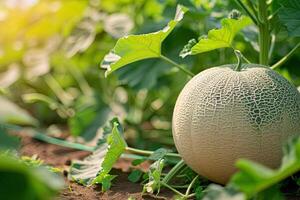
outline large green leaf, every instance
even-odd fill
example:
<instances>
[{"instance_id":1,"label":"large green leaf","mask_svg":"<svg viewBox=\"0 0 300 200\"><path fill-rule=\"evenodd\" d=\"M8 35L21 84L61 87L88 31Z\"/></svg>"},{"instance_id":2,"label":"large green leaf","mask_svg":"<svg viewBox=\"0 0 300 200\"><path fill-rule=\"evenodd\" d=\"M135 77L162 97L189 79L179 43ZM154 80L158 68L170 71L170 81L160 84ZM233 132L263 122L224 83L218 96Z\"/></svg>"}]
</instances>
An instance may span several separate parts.
<instances>
[{"instance_id":1,"label":"large green leaf","mask_svg":"<svg viewBox=\"0 0 300 200\"><path fill-rule=\"evenodd\" d=\"M107 69L105 74L108 75L114 71L130 63L141 60L151 58L155 58L160 57L161 53L161 47L162 43L166 37L170 34L180 20L182 20L184 13L188 10L184 7L179 5L176 12L175 18L169 22L167 26L163 29L159 31L147 34L136 35L132 35L126 36L118 40L115 46L110 53L107 54L101 64L101 67Z\"/></svg>"},{"instance_id":2,"label":"large green leaf","mask_svg":"<svg viewBox=\"0 0 300 200\"><path fill-rule=\"evenodd\" d=\"M242 159L238 161L236 165L240 171L233 176L230 182L234 187L243 192L249 197L259 194L261 192L267 192L271 187L276 186L276 184L300 170L300 138L294 138L288 142L288 144L284 148L284 155L280 169L274 170L269 168L249 160ZM280 195L276 195L276 199L280 199ZM274 191L272 193L276 194Z\"/></svg>"},{"instance_id":3,"label":"large green leaf","mask_svg":"<svg viewBox=\"0 0 300 200\"><path fill-rule=\"evenodd\" d=\"M214 29L209 31L207 36L202 36L198 42L199 43L194 44L193 40L188 44L180 54L181 57L185 57L188 55L192 55L213 50L220 48L228 47L232 47L232 42L237 33L244 28L252 23L250 18L245 16L243 16L238 19L234 19L228 18L222 19L221 23L222 27L219 29Z\"/></svg>"},{"instance_id":4,"label":"large green leaf","mask_svg":"<svg viewBox=\"0 0 300 200\"><path fill-rule=\"evenodd\" d=\"M138 62L130 64L123 68L122 68L116 72L121 83L124 84L128 84L128 85L136 90L147 88L145 89L151 89L156 86L159 85L159 77L165 74L166 74L166 72L170 71L171 66L166 65L163 60L157 59L147 59L149 60L145 60L140 63ZM144 74L148 74L145 77Z\"/></svg>"},{"instance_id":5,"label":"large green leaf","mask_svg":"<svg viewBox=\"0 0 300 200\"><path fill-rule=\"evenodd\" d=\"M288 32L290 36L299 37L300 35L300 1L298 0L286 0L282 1L282 6L279 11L278 16L279 16L279 20L287 27Z\"/></svg>"},{"instance_id":6,"label":"large green leaf","mask_svg":"<svg viewBox=\"0 0 300 200\"><path fill-rule=\"evenodd\" d=\"M127 145L124 139L123 139L119 123L114 121L113 126L111 133L107 135L106 143L102 143L98 149L91 155L86 158L82 161L74 161L70 169L69 178L78 182L84 185L102 184L102 189L107 190L110 185L110 181L115 177L109 174L109 173L113 166L125 150Z\"/></svg>"}]
</instances>

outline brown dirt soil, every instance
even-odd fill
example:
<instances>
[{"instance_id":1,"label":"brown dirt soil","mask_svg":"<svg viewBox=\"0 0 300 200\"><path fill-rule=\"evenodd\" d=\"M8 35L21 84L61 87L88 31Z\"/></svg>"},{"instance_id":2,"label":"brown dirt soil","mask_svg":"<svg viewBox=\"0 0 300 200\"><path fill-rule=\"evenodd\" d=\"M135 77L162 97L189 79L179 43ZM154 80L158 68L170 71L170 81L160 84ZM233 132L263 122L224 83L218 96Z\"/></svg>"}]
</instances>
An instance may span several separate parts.
<instances>
[{"instance_id":1,"label":"brown dirt soil","mask_svg":"<svg viewBox=\"0 0 300 200\"><path fill-rule=\"evenodd\" d=\"M127 178L129 172L132 167L131 165L131 161L126 159L120 159L115 165L111 173L118 176L113 183L111 190L103 193L100 186L89 187L85 187L73 182L71 182L65 178L66 182L66 188L62 191L60 193L56 200L126 200L130 197L135 200L149 200L160 199L171 200L174 194L168 190L164 190L160 192L160 196L148 196L142 195L142 186L139 184L131 183ZM90 153L82 151L75 150L41 142L26 136L21 137L22 142L21 153L23 155L29 156L36 155L46 163L52 166L64 169L65 177L72 159L82 159ZM290 196L285 199L290 200L299 200L300 197ZM141 170L145 170L149 167L149 163L141 166Z\"/></svg>"},{"instance_id":2,"label":"brown dirt soil","mask_svg":"<svg viewBox=\"0 0 300 200\"><path fill-rule=\"evenodd\" d=\"M112 174L118 175L118 176L113 183L111 190L105 193L101 192L101 187L97 186L91 187L85 187L69 181L66 178L66 188L61 192L57 198L57 200L126 200L131 197L136 200L140 200L145 199L145 200L156 199L172 199L173 193L168 191L164 191L159 195L163 195L159 197L146 196L141 193L142 189L142 185L129 182L127 178L129 169L131 168L130 160L120 159L115 165ZM21 136L22 141L21 154L28 156L36 155L46 163L52 166L60 168L65 170L65 175L67 174L67 170L70 164L72 159L81 159L90 154L87 152L79 151L54 145L41 142L26 136ZM146 165L140 166L145 170L149 165L145 164Z\"/></svg>"}]
</instances>

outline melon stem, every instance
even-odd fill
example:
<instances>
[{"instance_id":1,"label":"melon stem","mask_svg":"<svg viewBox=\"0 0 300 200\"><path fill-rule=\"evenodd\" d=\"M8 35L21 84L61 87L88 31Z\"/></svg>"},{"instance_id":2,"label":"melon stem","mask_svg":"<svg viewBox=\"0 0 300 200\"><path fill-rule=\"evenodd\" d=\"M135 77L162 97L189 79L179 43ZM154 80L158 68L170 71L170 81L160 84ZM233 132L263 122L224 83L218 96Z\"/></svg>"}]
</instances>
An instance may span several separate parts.
<instances>
[{"instance_id":1,"label":"melon stem","mask_svg":"<svg viewBox=\"0 0 300 200\"><path fill-rule=\"evenodd\" d=\"M235 56L236 54L237 60L238 62L236 66L235 71L241 71L242 65L242 55L240 51L238 50L234 50Z\"/></svg>"}]
</instances>

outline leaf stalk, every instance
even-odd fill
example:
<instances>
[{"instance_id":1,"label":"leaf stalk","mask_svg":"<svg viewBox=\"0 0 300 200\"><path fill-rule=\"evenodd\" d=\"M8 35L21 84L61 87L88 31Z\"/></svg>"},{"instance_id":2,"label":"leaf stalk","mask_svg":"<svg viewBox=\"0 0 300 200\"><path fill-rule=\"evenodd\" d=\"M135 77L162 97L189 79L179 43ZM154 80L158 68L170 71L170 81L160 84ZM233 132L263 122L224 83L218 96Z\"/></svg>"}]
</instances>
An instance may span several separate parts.
<instances>
[{"instance_id":1,"label":"leaf stalk","mask_svg":"<svg viewBox=\"0 0 300 200\"><path fill-rule=\"evenodd\" d=\"M125 151L139 155L148 156L152 155L155 152L153 151L143 150L130 147L126 147ZM173 157L180 158L180 155L176 153L166 153L165 156L168 157Z\"/></svg>"},{"instance_id":2,"label":"leaf stalk","mask_svg":"<svg viewBox=\"0 0 300 200\"><path fill-rule=\"evenodd\" d=\"M160 58L165 61L171 64L176 67L180 70L182 71L190 77L192 77L196 75L181 65L172 60L167 57L163 55L160 55Z\"/></svg>"},{"instance_id":3,"label":"leaf stalk","mask_svg":"<svg viewBox=\"0 0 300 200\"><path fill-rule=\"evenodd\" d=\"M266 1L264 0L259 0L258 5L258 10L259 10L258 14L258 18L259 38L259 43L260 49L259 60L260 64L267 65L268 65L269 58L270 42L269 24L268 17L268 10L267 12L268 7Z\"/></svg>"},{"instance_id":4,"label":"leaf stalk","mask_svg":"<svg viewBox=\"0 0 300 200\"><path fill-rule=\"evenodd\" d=\"M166 184L185 166L185 164L183 160L180 160L169 172L164 178L162 181L162 182Z\"/></svg>"},{"instance_id":5,"label":"leaf stalk","mask_svg":"<svg viewBox=\"0 0 300 200\"><path fill-rule=\"evenodd\" d=\"M275 69L279 67L287 61L296 51L300 46L300 41L290 52L276 63L270 67L272 68L270 69Z\"/></svg>"}]
</instances>

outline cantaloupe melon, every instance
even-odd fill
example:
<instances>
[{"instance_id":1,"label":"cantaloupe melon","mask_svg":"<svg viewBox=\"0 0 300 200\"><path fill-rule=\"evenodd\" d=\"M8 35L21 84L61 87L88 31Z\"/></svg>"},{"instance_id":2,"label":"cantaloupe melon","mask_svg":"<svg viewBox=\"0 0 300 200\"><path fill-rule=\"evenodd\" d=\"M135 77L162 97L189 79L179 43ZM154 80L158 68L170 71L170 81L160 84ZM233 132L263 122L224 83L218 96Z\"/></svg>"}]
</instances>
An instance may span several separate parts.
<instances>
[{"instance_id":1,"label":"cantaloupe melon","mask_svg":"<svg viewBox=\"0 0 300 200\"><path fill-rule=\"evenodd\" d=\"M227 65L211 68L200 73L191 79L182 90L177 100L173 115L173 137L178 151L186 163L194 170L201 175L209 179L218 183L225 184L236 170L234 166L235 161L240 158L245 158L253 160L273 168L278 167L281 161L282 153L282 144L291 136L300 134L300 92L284 78L276 72L264 66L255 64L243 64L241 71L234 71L236 65Z\"/></svg>"}]
</instances>

